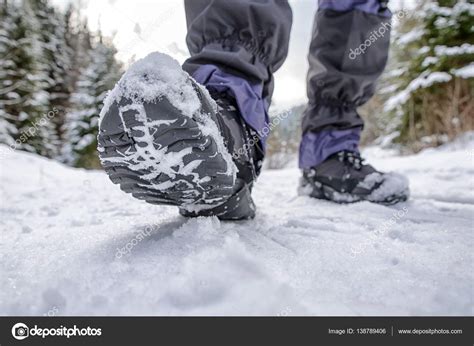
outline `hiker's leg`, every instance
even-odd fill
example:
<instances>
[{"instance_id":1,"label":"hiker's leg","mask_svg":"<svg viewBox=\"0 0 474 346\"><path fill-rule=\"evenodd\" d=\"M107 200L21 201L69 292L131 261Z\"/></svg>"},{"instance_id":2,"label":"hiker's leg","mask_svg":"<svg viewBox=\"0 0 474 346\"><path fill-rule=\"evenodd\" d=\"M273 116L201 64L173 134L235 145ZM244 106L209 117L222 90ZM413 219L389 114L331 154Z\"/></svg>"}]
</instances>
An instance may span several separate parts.
<instances>
[{"instance_id":1,"label":"hiker's leg","mask_svg":"<svg viewBox=\"0 0 474 346\"><path fill-rule=\"evenodd\" d=\"M300 168L309 168L317 165L333 154L344 150L357 151L363 122L356 109L370 99L374 92L377 79L383 71L387 60L390 37L390 12L386 6L387 1L375 0L347 0L343 1L327 0L320 0L313 26L313 34L308 57L309 61L309 70L307 80L307 90L309 101L302 123L303 132L299 162Z\"/></svg>"},{"instance_id":2,"label":"hiker's leg","mask_svg":"<svg viewBox=\"0 0 474 346\"><path fill-rule=\"evenodd\" d=\"M267 111L273 91L273 74L282 64L287 56L290 31L292 22L292 13L287 1L275 0L258 1L252 0L231 1L227 0L186 0L185 4L188 32L186 40L191 56L183 65L183 69L192 75L196 80L210 89L227 92L234 97L242 116L251 127L265 137L268 120Z\"/></svg>"},{"instance_id":3,"label":"hiker's leg","mask_svg":"<svg viewBox=\"0 0 474 346\"><path fill-rule=\"evenodd\" d=\"M392 204L407 200L409 193L408 179L400 174L380 172L362 159L358 152L360 132L364 124L357 112L357 107L368 101L374 92L377 79L381 74L386 64L389 46L390 24L391 13L386 7L386 0L350 0L342 1L320 0L315 20L309 55L308 91L309 103L303 119L303 136L300 148L300 166L303 170L299 191L312 197L342 203L356 202L363 200L385 204Z\"/></svg>"}]
</instances>

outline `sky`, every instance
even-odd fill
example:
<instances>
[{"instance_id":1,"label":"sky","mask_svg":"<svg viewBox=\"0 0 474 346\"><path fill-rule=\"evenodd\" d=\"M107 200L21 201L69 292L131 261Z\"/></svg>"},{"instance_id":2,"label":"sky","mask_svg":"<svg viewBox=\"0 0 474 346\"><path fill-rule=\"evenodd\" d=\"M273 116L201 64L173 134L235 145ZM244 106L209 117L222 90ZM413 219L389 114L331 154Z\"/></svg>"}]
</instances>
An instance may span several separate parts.
<instances>
[{"instance_id":1,"label":"sky","mask_svg":"<svg viewBox=\"0 0 474 346\"><path fill-rule=\"evenodd\" d=\"M83 13L87 18L91 29L96 30L100 27L104 35L113 37L114 43L118 49L117 58L127 64L134 59L139 59L154 51L158 51L169 54L182 63L189 55L185 42L186 30L186 24L183 0L52 0L57 6L63 7L71 1L80 4ZM293 23L288 56L284 64L275 74L275 87L273 102L277 108L301 104L307 102L306 93L307 53L310 41L313 19L316 9L317 0L289 0L293 13ZM398 5L403 0L391 0Z\"/></svg>"}]
</instances>

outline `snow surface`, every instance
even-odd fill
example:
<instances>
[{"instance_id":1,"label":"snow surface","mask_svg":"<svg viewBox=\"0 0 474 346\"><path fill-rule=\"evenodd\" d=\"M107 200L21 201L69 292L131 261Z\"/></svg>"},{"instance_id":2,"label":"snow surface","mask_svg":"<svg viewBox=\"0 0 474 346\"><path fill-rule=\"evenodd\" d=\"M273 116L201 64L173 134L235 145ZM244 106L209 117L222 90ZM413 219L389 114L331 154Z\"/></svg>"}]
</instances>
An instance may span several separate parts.
<instances>
[{"instance_id":1,"label":"snow surface","mask_svg":"<svg viewBox=\"0 0 474 346\"><path fill-rule=\"evenodd\" d=\"M256 220L241 222L221 222L216 218L187 219L178 215L176 208L150 205L132 198L110 182L104 173L73 169L32 154L13 152L1 145L0 266L0 314L27 315L241 315L472 315L474 196L474 135L459 143L425 151L417 155L401 157L376 147L367 149L365 155L378 169L399 171L409 176L412 194L410 202L389 207L363 202L350 205L338 205L295 194L299 171L295 168L263 172L255 188L255 199L259 209Z\"/></svg>"}]
</instances>

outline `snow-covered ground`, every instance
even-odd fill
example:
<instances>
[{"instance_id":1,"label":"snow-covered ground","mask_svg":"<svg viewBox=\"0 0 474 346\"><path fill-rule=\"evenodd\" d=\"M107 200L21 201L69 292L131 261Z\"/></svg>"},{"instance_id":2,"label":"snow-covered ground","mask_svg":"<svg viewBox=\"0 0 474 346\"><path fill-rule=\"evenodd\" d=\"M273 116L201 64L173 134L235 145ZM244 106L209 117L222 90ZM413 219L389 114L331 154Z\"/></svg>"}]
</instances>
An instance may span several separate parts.
<instances>
[{"instance_id":1,"label":"snow-covered ground","mask_svg":"<svg viewBox=\"0 0 474 346\"><path fill-rule=\"evenodd\" d=\"M3 150L0 172L0 236L0 314L43 315L241 315L469 315L473 314L474 146L474 139L412 156L400 157L376 148L367 149L365 154L376 167L386 170L396 170L407 175L411 181L412 197L409 202L389 207L364 202L351 205L338 205L295 195L299 171L295 168L263 172L256 186L255 197L259 210L256 220L235 223L221 222L215 218L186 219L178 215L176 208L149 205L123 193L103 173L72 169L34 155Z\"/></svg>"}]
</instances>

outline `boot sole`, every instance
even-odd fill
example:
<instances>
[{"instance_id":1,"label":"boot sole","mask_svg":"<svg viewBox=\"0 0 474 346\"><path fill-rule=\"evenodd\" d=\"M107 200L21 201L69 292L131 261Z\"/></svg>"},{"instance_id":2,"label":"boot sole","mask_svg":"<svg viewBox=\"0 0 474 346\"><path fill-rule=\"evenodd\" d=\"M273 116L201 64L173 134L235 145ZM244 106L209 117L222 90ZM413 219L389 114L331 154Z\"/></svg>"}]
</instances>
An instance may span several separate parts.
<instances>
[{"instance_id":1,"label":"boot sole","mask_svg":"<svg viewBox=\"0 0 474 346\"><path fill-rule=\"evenodd\" d=\"M208 104L203 103L203 111L191 117L181 114L165 97L153 103L136 104L126 98L112 104L101 120L98 138L98 149L101 163L112 182L119 185L122 190L136 198L152 204L167 205L175 205L185 209L189 206L193 207L211 208L222 203L232 195L235 178L235 167L228 153L224 152L222 138L218 130L211 133L207 130L215 119L215 115ZM196 85L196 91L200 93L200 89ZM199 94L203 101L205 96Z\"/></svg>"}]
</instances>

